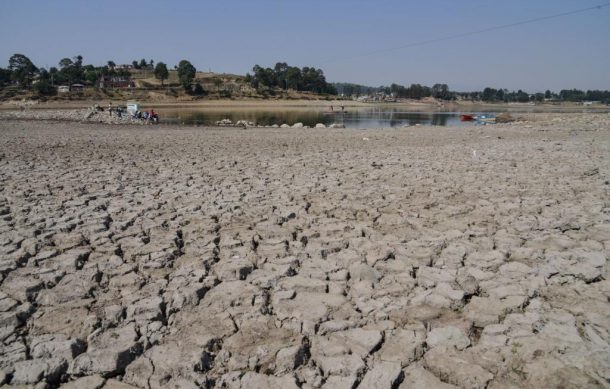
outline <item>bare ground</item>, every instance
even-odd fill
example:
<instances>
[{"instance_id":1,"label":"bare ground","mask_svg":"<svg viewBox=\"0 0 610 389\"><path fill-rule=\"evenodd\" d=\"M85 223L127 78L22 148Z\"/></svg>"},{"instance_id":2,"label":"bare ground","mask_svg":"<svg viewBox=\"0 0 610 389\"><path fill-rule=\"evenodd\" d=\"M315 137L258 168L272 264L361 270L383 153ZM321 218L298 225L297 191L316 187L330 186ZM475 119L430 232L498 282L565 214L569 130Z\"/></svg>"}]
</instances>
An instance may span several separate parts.
<instances>
[{"instance_id":1,"label":"bare ground","mask_svg":"<svg viewBox=\"0 0 610 389\"><path fill-rule=\"evenodd\" d=\"M610 288L607 263L610 252L610 115L538 115L535 121L483 127L382 129L376 130L217 129L124 126L0 120L0 384L104 388L218 387L235 388L407 388L608 387L610 383Z\"/></svg>"}]
</instances>

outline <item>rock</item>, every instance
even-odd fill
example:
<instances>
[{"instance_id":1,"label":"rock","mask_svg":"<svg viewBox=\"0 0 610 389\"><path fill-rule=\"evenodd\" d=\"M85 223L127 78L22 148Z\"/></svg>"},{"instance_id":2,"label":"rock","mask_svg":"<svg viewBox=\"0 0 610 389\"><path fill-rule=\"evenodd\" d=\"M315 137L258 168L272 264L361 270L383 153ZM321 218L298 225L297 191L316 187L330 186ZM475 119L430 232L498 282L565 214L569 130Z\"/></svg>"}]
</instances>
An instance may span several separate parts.
<instances>
[{"instance_id":1,"label":"rock","mask_svg":"<svg viewBox=\"0 0 610 389\"><path fill-rule=\"evenodd\" d=\"M326 128L326 125L322 123L317 123L315 126L315 128Z\"/></svg>"},{"instance_id":2,"label":"rock","mask_svg":"<svg viewBox=\"0 0 610 389\"><path fill-rule=\"evenodd\" d=\"M345 128L345 125L344 124L340 124L334 123L329 126L329 128L337 129L341 129Z\"/></svg>"},{"instance_id":3,"label":"rock","mask_svg":"<svg viewBox=\"0 0 610 389\"><path fill-rule=\"evenodd\" d=\"M294 124L293 123L292 128L302 128L304 127L303 123L299 122Z\"/></svg>"},{"instance_id":4,"label":"rock","mask_svg":"<svg viewBox=\"0 0 610 389\"><path fill-rule=\"evenodd\" d=\"M290 128L290 126L289 125L284 123L284 124L281 125L280 128Z\"/></svg>"}]
</instances>

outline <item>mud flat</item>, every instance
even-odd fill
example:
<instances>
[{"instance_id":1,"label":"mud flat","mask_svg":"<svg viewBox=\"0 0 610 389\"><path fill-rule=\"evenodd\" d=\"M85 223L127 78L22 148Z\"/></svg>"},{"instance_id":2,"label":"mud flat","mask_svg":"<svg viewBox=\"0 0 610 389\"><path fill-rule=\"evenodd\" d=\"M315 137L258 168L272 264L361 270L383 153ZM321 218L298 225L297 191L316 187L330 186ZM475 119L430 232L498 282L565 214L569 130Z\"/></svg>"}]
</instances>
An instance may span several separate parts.
<instances>
[{"instance_id":1,"label":"mud flat","mask_svg":"<svg viewBox=\"0 0 610 389\"><path fill-rule=\"evenodd\" d=\"M531 121L483 127L379 129L375 130L231 129L109 125L62 122L5 120L0 122L0 383L40 387L93 388L409 388L608 387L610 383L610 287L607 263L610 252L610 116L606 114L532 115Z\"/></svg>"}]
</instances>

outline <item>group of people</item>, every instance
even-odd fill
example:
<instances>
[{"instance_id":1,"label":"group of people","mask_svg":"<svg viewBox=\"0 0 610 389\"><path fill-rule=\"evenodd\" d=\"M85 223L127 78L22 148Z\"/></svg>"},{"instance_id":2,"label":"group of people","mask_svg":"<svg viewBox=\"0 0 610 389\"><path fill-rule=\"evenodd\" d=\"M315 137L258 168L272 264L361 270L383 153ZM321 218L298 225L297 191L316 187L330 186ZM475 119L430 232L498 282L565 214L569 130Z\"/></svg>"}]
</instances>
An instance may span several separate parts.
<instances>
[{"instance_id":1,"label":"group of people","mask_svg":"<svg viewBox=\"0 0 610 389\"><path fill-rule=\"evenodd\" d=\"M152 109L149 111L145 111L143 112L138 110L132 114L132 118L141 120L148 121L155 123L159 123L159 117L157 113Z\"/></svg>"},{"instance_id":2,"label":"group of people","mask_svg":"<svg viewBox=\"0 0 610 389\"><path fill-rule=\"evenodd\" d=\"M141 120L148 122L157 123L159 122L159 117L157 113L152 109L149 111L143 111L138 110L131 113L131 118ZM109 103L107 111L108 109L109 116L113 116L113 111L117 116L118 118L122 118L122 116L128 112L126 108L122 107L113 107L112 103ZM96 109L103 111L103 109L96 104Z\"/></svg>"}]
</instances>

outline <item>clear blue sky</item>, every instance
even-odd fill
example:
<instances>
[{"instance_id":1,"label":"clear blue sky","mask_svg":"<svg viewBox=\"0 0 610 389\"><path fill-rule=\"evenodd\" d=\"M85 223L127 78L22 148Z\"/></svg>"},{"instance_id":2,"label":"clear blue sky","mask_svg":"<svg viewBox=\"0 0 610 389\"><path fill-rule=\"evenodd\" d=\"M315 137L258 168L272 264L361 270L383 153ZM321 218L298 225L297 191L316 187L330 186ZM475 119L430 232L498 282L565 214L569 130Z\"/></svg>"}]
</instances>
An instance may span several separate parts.
<instances>
[{"instance_id":1,"label":"clear blue sky","mask_svg":"<svg viewBox=\"0 0 610 389\"><path fill-rule=\"evenodd\" d=\"M474 90L488 86L512 89L520 88L533 92L551 88L610 89L610 7L569 16L406 49L371 54L374 50L384 49L602 4L609 0L521 0L501 1L479 0L312 0L303 1L277 0L139 1L16 0L2 2L0 17L0 61L5 68L12 53L24 53L38 66L56 66L61 58L82 55L86 63L100 65L109 60L124 64L142 58L165 62L172 66L182 59L188 59L200 70L244 74L255 64L270 66L281 60L297 66L314 66L323 69L329 81L359 83L368 85L448 83L452 90Z\"/></svg>"}]
</instances>

